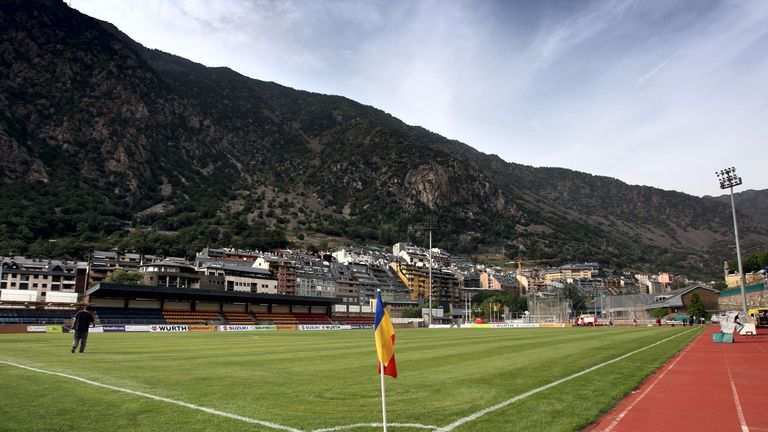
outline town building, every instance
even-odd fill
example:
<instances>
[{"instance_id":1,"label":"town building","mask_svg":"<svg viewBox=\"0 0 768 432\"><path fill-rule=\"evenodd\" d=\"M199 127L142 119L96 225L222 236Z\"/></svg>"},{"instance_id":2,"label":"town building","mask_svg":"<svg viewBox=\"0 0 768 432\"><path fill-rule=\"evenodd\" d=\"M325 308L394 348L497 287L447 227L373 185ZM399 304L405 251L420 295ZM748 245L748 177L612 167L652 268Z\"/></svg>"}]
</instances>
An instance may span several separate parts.
<instances>
[{"instance_id":1,"label":"town building","mask_svg":"<svg viewBox=\"0 0 768 432\"><path fill-rule=\"evenodd\" d=\"M290 260L277 256L265 254L257 258L254 263L254 267L269 270L277 279L277 293L285 295L295 295L297 284L297 267Z\"/></svg>"},{"instance_id":2,"label":"town building","mask_svg":"<svg viewBox=\"0 0 768 432\"><path fill-rule=\"evenodd\" d=\"M332 253L332 255L337 262L342 264L357 263L361 263L372 264L374 261L374 257L371 251L361 248L348 246Z\"/></svg>"},{"instance_id":3,"label":"town building","mask_svg":"<svg viewBox=\"0 0 768 432\"><path fill-rule=\"evenodd\" d=\"M480 282L480 286L482 289L491 290L518 291L518 282L514 275L499 273L494 273L487 271L479 274Z\"/></svg>"},{"instance_id":4,"label":"town building","mask_svg":"<svg viewBox=\"0 0 768 432\"><path fill-rule=\"evenodd\" d=\"M270 294L278 294L278 281L276 277L270 270L258 267L246 260L217 259L209 259L198 257L197 264L197 269L201 274L201 287L208 289L217 289L227 291L233 291Z\"/></svg>"},{"instance_id":5,"label":"town building","mask_svg":"<svg viewBox=\"0 0 768 432\"><path fill-rule=\"evenodd\" d=\"M171 260L165 260L142 265L138 269L143 275L143 283L148 286L190 288L201 288L201 275L193 265L181 263Z\"/></svg>"},{"instance_id":6,"label":"town building","mask_svg":"<svg viewBox=\"0 0 768 432\"><path fill-rule=\"evenodd\" d=\"M28 301L54 301L77 302L78 294L82 295L86 288L86 281L87 263L83 262L63 260L31 258L20 256L0 257L0 288L4 293L4 297L24 298Z\"/></svg>"},{"instance_id":7,"label":"town building","mask_svg":"<svg viewBox=\"0 0 768 432\"><path fill-rule=\"evenodd\" d=\"M297 282L296 291L296 295L312 297L316 296L321 297L336 297L336 281L331 270L331 264L318 259L312 260L306 259L293 262L296 267Z\"/></svg>"},{"instance_id":8,"label":"town building","mask_svg":"<svg viewBox=\"0 0 768 432\"><path fill-rule=\"evenodd\" d=\"M410 301L427 302L430 298L430 290L429 267L420 263L419 264L399 263L391 263L390 265L400 279L410 289ZM437 268L432 270L431 300L444 307L461 304L461 296L459 288L459 280L453 273L446 270Z\"/></svg>"}]
</instances>

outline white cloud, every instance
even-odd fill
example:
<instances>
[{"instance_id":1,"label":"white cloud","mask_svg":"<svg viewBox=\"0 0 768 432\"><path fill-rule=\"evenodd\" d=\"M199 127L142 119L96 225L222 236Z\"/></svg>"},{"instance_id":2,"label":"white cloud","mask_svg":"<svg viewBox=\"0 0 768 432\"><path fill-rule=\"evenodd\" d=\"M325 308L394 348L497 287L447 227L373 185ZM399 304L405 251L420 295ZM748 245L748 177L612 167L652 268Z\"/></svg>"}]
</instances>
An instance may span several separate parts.
<instances>
[{"instance_id":1,"label":"white cloud","mask_svg":"<svg viewBox=\"0 0 768 432\"><path fill-rule=\"evenodd\" d=\"M212 66L226 65L249 76L311 91L338 94L381 108L411 124L417 124L513 162L543 166L558 166L615 177L628 182L700 194L719 194L713 171L733 164L743 176L746 188L768 188L768 179L761 158L768 135L768 86L768 3L760 1L720 2L646 2L641 0L576 2L374 1L339 0L335 1L153 0L127 2L112 0L74 0L74 8L111 22L139 42Z\"/></svg>"}]
</instances>

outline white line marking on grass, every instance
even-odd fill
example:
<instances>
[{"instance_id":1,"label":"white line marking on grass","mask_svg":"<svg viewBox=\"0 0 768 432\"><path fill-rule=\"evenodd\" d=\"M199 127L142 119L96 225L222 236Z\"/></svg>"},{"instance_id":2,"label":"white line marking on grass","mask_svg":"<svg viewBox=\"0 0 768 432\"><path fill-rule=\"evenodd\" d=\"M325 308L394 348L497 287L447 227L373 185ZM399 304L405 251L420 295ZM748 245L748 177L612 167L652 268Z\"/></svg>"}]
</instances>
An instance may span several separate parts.
<instances>
[{"instance_id":1,"label":"white line marking on grass","mask_svg":"<svg viewBox=\"0 0 768 432\"><path fill-rule=\"evenodd\" d=\"M0 361L1 363L36 372L58 376L82 382L88 384L113 390L181 406L228 418L259 425L274 429L292 432L304 432L301 430L278 424L250 418L188 403L181 401L153 395L124 388L114 386L93 381L72 375L44 370L14 363L5 361Z\"/></svg>"},{"instance_id":2,"label":"white line marking on grass","mask_svg":"<svg viewBox=\"0 0 768 432\"><path fill-rule=\"evenodd\" d=\"M589 368L585 370L553 382L529 391L485 409L479 411L471 415L462 418L450 424L436 430L436 432L448 432L452 431L457 427L469 422L476 420L480 417L505 407L511 404L548 389L608 365L616 362L640 352L648 349L695 330L691 329L636 350L616 358Z\"/></svg>"},{"instance_id":3,"label":"white line marking on grass","mask_svg":"<svg viewBox=\"0 0 768 432\"><path fill-rule=\"evenodd\" d=\"M605 428L603 432L610 432L623 418L626 414L636 406L639 401L643 399L655 386L677 363L690 349L692 345L689 345L683 353L675 359L673 363L657 377L655 381L647 387L643 393L639 396L616 417L611 424Z\"/></svg>"},{"instance_id":4,"label":"white line marking on grass","mask_svg":"<svg viewBox=\"0 0 768 432\"><path fill-rule=\"evenodd\" d=\"M357 424L320 429L316 429L310 432L333 432L354 429L361 427L383 427L383 423L359 423ZM426 425L410 423L387 423L387 427L398 427L413 428L433 430L437 430L439 428L436 426Z\"/></svg>"},{"instance_id":5,"label":"white line marking on grass","mask_svg":"<svg viewBox=\"0 0 768 432\"><path fill-rule=\"evenodd\" d=\"M292 432L305 432L305 431L278 424L229 413L181 401L153 395L137 391L101 383L72 375L40 369L15 363L0 360L0 363L36 372L63 377L96 386L130 394L202 411L207 413L221 416L274 429ZM325 429L317 429L311 432L331 432L355 429L361 427L382 427L383 423L363 423L351 425L333 427ZM388 423L388 427L398 427L436 430L437 426L426 425L411 423Z\"/></svg>"}]
</instances>

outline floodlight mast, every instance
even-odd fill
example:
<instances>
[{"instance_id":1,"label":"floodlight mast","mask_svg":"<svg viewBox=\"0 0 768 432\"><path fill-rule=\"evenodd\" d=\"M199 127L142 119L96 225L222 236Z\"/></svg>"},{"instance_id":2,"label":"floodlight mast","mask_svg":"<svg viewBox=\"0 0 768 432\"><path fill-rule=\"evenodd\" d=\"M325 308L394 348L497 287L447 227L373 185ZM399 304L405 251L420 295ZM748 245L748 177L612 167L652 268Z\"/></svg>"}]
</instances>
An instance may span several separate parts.
<instances>
[{"instance_id":1,"label":"floodlight mast","mask_svg":"<svg viewBox=\"0 0 768 432\"><path fill-rule=\"evenodd\" d=\"M432 257L432 231L435 227L435 217L429 217L427 220L427 227L426 227L429 231L429 326L431 326L433 320L432 299L432 268L433 264Z\"/></svg>"},{"instance_id":2,"label":"floodlight mast","mask_svg":"<svg viewBox=\"0 0 768 432\"><path fill-rule=\"evenodd\" d=\"M743 319L747 319L747 304L745 290L745 276L743 271L736 214L735 209L735 203L733 191L733 187L738 186L742 184L742 179L736 173L736 169L732 167L715 172L718 177L719 183L721 189L729 189L732 207L732 211L735 237L738 267L740 282L743 318Z\"/></svg>"}]
</instances>

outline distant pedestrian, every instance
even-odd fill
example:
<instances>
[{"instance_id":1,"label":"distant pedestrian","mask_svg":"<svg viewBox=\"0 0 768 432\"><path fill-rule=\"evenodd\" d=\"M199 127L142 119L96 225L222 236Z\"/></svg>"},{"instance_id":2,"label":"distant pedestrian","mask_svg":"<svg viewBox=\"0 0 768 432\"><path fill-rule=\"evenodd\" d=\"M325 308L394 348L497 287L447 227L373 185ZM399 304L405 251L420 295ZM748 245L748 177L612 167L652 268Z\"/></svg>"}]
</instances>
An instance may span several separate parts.
<instances>
[{"instance_id":1,"label":"distant pedestrian","mask_svg":"<svg viewBox=\"0 0 768 432\"><path fill-rule=\"evenodd\" d=\"M91 312L92 308L89 304L85 308L77 313L74 318L73 330L75 331L71 352L75 353L79 343L79 352L83 353L85 350L89 331L89 327L95 327L95 318Z\"/></svg>"},{"instance_id":2,"label":"distant pedestrian","mask_svg":"<svg viewBox=\"0 0 768 432\"><path fill-rule=\"evenodd\" d=\"M694 316L692 315L691 314L688 318L688 323L691 328L694 324Z\"/></svg>"},{"instance_id":3,"label":"distant pedestrian","mask_svg":"<svg viewBox=\"0 0 768 432\"><path fill-rule=\"evenodd\" d=\"M657 318L656 320L656 324L657 326L661 326L662 325L661 322L660 318Z\"/></svg>"},{"instance_id":4,"label":"distant pedestrian","mask_svg":"<svg viewBox=\"0 0 768 432\"><path fill-rule=\"evenodd\" d=\"M632 327L637 327L637 320L633 318L632 323Z\"/></svg>"},{"instance_id":5,"label":"distant pedestrian","mask_svg":"<svg viewBox=\"0 0 768 432\"><path fill-rule=\"evenodd\" d=\"M738 313L734 316L733 321L735 325L735 333L738 333L743 329L744 325L740 322L739 318L739 314Z\"/></svg>"}]
</instances>

